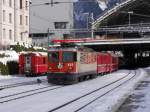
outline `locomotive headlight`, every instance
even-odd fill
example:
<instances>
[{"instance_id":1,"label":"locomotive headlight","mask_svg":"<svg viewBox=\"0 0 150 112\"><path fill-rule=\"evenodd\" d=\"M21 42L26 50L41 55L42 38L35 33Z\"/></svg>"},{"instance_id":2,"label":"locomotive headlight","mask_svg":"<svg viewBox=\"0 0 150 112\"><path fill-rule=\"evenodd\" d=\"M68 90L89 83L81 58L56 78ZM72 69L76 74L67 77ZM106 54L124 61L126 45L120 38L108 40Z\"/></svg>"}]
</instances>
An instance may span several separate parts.
<instances>
[{"instance_id":1,"label":"locomotive headlight","mask_svg":"<svg viewBox=\"0 0 150 112\"><path fill-rule=\"evenodd\" d=\"M63 66L60 62L57 67L59 68L57 69L61 69Z\"/></svg>"},{"instance_id":2,"label":"locomotive headlight","mask_svg":"<svg viewBox=\"0 0 150 112\"><path fill-rule=\"evenodd\" d=\"M69 64L68 65L68 69L72 70L73 68L73 64L71 63Z\"/></svg>"},{"instance_id":3,"label":"locomotive headlight","mask_svg":"<svg viewBox=\"0 0 150 112\"><path fill-rule=\"evenodd\" d=\"M48 67L49 70L51 70L51 67Z\"/></svg>"},{"instance_id":4,"label":"locomotive headlight","mask_svg":"<svg viewBox=\"0 0 150 112\"><path fill-rule=\"evenodd\" d=\"M69 70L72 70L74 68L70 66L69 68L68 66Z\"/></svg>"}]
</instances>

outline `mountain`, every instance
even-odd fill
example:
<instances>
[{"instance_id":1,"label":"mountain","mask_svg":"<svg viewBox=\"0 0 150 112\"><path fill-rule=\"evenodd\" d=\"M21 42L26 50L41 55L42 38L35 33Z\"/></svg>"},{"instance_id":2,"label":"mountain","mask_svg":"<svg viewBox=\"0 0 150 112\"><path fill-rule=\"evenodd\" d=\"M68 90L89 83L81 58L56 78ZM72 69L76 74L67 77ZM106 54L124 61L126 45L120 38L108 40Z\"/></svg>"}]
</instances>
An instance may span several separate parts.
<instances>
[{"instance_id":1,"label":"mountain","mask_svg":"<svg viewBox=\"0 0 150 112\"><path fill-rule=\"evenodd\" d=\"M86 0L78 0L78 1L74 3L74 27L78 29L79 28L89 28L91 25L90 26L91 22L91 15L93 12L93 16L95 20L99 17L102 12L107 10L116 5L116 3L119 3L126 0L87 0L87 2L84 1Z\"/></svg>"}]
</instances>

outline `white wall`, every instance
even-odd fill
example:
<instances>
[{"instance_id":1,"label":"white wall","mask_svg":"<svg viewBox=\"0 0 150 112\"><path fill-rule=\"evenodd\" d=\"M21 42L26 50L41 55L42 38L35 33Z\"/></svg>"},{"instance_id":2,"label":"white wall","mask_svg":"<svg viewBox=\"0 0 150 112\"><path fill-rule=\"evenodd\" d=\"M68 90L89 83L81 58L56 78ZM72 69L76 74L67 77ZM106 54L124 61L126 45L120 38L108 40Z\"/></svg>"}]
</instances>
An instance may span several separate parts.
<instances>
[{"instance_id":1,"label":"white wall","mask_svg":"<svg viewBox=\"0 0 150 112\"><path fill-rule=\"evenodd\" d=\"M51 30L55 30L54 22L68 22L67 27L67 29L72 29L73 27L73 3L70 3L56 4L52 6L51 5L47 5L33 6L32 8L32 5L37 4L43 4L48 2L49 4L50 0L32 0L32 3L30 9L30 34L41 33L47 33L48 31L48 27ZM45 37L41 37L41 39L34 37L32 37L32 44L36 43L37 44L41 45L42 42L45 45L43 46L47 46L47 40L49 40ZM49 33L54 33L54 35L51 35L51 38L62 38L63 36L63 34L69 33L71 32L62 31L60 32L56 31L52 31ZM57 1L63 2L64 1L74 1L72 0L54 0L54 2Z\"/></svg>"},{"instance_id":2,"label":"white wall","mask_svg":"<svg viewBox=\"0 0 150 112\"><path fill-rule=\"evenodd\" d=\"M23 43L28 43L28 41L29 35L28 37L29 31L29 10L30 9L26 10L25 5L26 4L25 1L28 1L29 4L29 0L23 0L23 7L24 8L20 9L20 0L12 0L12 5L10 8L9 4L9 0L5 0L5 4L4 5L3 0L0 0L0 42L4 44L4 45L8 45L17 43L17 42L21 43L25 42ZM23 25L20 25L20 14L24 15L23 16ZM12 15L12 23L9 22L9 13L13 14ZM6 30L6 37L3 37L3 31L4 27ZM10 40L9 34L9 30L12 30L12 37ZM3 21L3 10L5 10L5 21ZM25 20L26 16L28 16L28 25L25 24L26 18ZM23 39L21 42L21 38L20 34L23 33Z\"/></svg>"},{"instance_id":3,"label":"white wall","mask_svg":"<svg viewBox=\"0 0 150 112\"><path fill-rule=\"evenodd\" d=\"M69 22L67 27L70 28L73 26L73 4L69 3L65 4L65 3L63 4L57 4L52 6L50 5L43 5L35 7L30 7L30 33L46 33L48 29L48 28L53 29L54 29L54 22ZM50 0L32 0L32 4L39 4L43 3L50 2ZM73 1L71 0L60 0L60 2L67 1Z\"/></svg>"}]
</instances>

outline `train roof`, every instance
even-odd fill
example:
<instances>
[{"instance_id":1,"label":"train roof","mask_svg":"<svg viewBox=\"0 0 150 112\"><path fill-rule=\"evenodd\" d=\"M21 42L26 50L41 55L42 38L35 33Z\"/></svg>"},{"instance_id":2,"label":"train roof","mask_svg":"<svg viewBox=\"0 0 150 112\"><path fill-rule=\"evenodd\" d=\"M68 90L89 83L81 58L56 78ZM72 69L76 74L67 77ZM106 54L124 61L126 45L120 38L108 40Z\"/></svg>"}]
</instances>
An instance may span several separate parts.
<instances>
[{"instance_id":1,"label":"train roof","mask_svg":"<svg viewBox=\"0 0 150 112\"><path fill-rule=\"evenodd\" d=\"M49 48L48 52L49 51L57 51L61 50L68 51L78 51L89 52L93 52L94 50L90 48L81 46L76 46L72 47L55 47Z\"/></svg>"},{"instance_id":2,"label":"train roof","mask_svg":"<svg viewBox=\"0 0 150 112\"><path fill-rule=\"evenodd\" d=\"M70 51L77 51L77 48L75 47L52 47L54 48L49 48L48 52L49 51L57 51L61 50Z\"/></svg>"},{"instance_id":3,"label":"train roof","mask_svg":"<svg viewBox=\"0 0 150 112\"><path fill-rule=\"evenodd\" d=\"M33 54L37 56L47 56L47 52L22 52L19 54L24 54L25 55L29 54Z\"/></svg>"}]
</instances>

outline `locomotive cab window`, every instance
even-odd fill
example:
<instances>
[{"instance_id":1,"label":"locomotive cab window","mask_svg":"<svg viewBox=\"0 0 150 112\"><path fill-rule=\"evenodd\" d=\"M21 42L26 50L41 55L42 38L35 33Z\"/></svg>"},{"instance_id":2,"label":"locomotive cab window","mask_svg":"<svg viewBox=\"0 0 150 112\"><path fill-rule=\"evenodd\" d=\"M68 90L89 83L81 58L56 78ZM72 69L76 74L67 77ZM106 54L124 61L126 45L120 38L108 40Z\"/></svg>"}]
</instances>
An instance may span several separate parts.
<instances>
[{"instance_id":1,"label":"locomotive cab window","mask_svg":"<svg viewBox=\"0 0 150 112\"><path fill-rule=\"evenodd\" d=\"M59 52L49 52L48 54L48 58L50 62L59 62Z\"/></svg>"},{"instance_id":2,"label":"locomotive cab window","mask_svg":"<svg viewBox=\"0 0 150 112\"><path fill-rule=\"evenodd\" d=\"M70 62L77 61L77 53L76 52L72 52L66 51L67 52L63 52L62 55L62 61L65 62Z\"/></svg>"}]
</instances>

